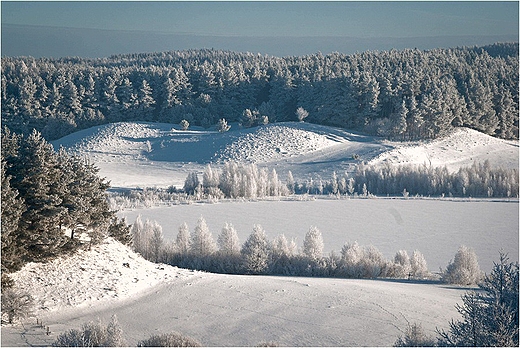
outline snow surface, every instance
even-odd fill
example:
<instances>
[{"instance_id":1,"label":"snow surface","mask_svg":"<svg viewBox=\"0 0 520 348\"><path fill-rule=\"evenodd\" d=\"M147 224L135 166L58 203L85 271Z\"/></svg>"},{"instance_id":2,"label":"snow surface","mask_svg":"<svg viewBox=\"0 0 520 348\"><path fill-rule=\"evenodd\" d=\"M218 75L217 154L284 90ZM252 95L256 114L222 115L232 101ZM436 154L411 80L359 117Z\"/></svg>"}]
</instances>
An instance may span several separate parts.
<instances>
[{"instance_id":1,"label":"snow surface","mask_svg":"<svg viewBox=\"0 0 520 348\"><path fill-rule=\"evenodd\" d=\"M115 313L124 332L128 345L135 345L137 341L158 333L181 332L197 339L207 346L253 346L270 340L285 346L390 346L410 323L420 321L429 334L434 334L437 327L446 328L450 319L459 317L454 307L467 288L456 288L439 284L402 281L331 279L288 277L237 276L188 271L168 266L149 263L117 242L109 239L106 243L68 258L58 259L46 264L31 264L15 274L17 286L31 291L40 306L35 317L51 330L51 335L47 336L33 318L21 325L2 326L2 346L38 346L50 344L58 334L72 328L79 328L83 323L100 319L106 323ZM123 266L123 262L129 262L130 268Z\"/></svg>"},{"instance_id":2,"label":"snow surface","mask_svg":"<svg viewBox=\"0 0 520 348\"><path fill-rule=\"evenodd\" d=\"M395 148L387 152L382 153L368 163L373 164L387 163L394 164L409 164L420 165L425 163L430 164L435 167L447 165L449 171L455 171L462 166L470 166L475 160L477 163L489 160L491 166L506 168L518 168L519 163L518 159L519 151L519 146L518 141L508 141L492 137L472 129L466 128L458 128L448 136L428 142L410 144L406 143L402 144L397 144Z\"/></svg>"}]
</instances>

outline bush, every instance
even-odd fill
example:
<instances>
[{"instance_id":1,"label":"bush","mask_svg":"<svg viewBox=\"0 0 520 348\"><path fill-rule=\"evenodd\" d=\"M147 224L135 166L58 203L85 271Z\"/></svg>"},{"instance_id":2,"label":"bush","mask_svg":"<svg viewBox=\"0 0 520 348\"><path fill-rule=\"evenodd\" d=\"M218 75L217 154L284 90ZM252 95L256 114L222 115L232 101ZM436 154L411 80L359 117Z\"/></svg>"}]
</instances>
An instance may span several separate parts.
<instances>
[{"instance_id":1,"label":"bush","mask_svg":"<svg viewBox=\"0 0 520 348\"><path fill-rule=\"evenodd\" d=\"M11 324L18 319L24 319L28 317L32 314L33 305L34 305L32 297L27 293L17 291L10 287L8 288L2 289L1 300L2 321L4 321L4 316L6 317L7 323Z\"/></svg>"},{"instance_id":2,"label":"bush","mask_svg":"<svg viewBox=\"0 0 520 348\"><path fill-rule=\"evenodd\" d=\"M137 345L139 347L200 347L201 345L198 341L190 337L188 337L178 333L168 333L170 334L155 335L145 340L139 341Z\"/></svg>"},{"instance_id":3,"label":"bush","mask_svg":"<svg viewBox=\"0 0 520 348\"><path fill-rule=\"evenodd\" d=\"M426 335L423 329L421 324L417 323L412 324L408 326L404 337L399 337L397 341L394 343L394 347L429 347L434 346L435 342L433 338Z\"/></svg>"},{"instance_id":4,"label":"bush","mask_svg":"<svg viewBox=\"0 0 520 348\"><path fill-rule=\"evenodd\" d=\"M448 265L446 269L442 274L442 281L451 284L467 285L476 284L481 279L482 273L479 267L477 257L473 249L467 247L463 245L458 248L458 250L453 261Z\"/></svg>"},{"instance_id":5,"label":"bush","mask_svg":"<svg viewBox=\"0 0 520 348\"><path fill-rule=\"evenodd\" d=\"M113 315L109 323L106 327L100 322L96 323L92 322L87 323L82 326L81 330L72 329L59 335L53 345L56 347L118 347L125 346L122 331L115 315Z\"/></svg>"}]
</instances>

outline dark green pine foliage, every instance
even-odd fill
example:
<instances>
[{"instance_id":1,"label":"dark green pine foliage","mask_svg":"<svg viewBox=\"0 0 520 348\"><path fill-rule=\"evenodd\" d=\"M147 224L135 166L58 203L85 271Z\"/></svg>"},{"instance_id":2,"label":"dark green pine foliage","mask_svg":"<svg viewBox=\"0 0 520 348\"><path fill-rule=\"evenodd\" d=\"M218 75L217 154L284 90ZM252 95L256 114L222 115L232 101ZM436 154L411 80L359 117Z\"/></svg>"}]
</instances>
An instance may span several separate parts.
<instances>
[{"instance_id":1,"label":"dark green pine foliage","mask_svg":"<svg viewBox=\"0 0 520 348\"><path fill-rule=\"evenodd\" d=\"M6 168L7 164L2 155L1 168L1 255L1 270L8 273L19 269L22 264L22 257L24 253L23 245L20 245L18 238L18 224L25 209L24 201L19 195L18 191L10 185L11 176L6 175Z\"/></svg>"},{"instance_id":2,"label":"dark green pine foliage","mask_svg":"<svg viewBox=\"0 0 520 348\"><path fill-rule=\"evenodd\" d=\"M440 331L439 346L519 346L519 267L518 262L509 264L507 256L501 253L500 262L495 264L491 274L486 276L480 287L481 291L468 293L462 296L463 305L457 305L457 310L462 316L462 321L452 321L448 332Z\"/></svg>"},{"instance_id":3,"label":"dark green pine foliage","mask_svg":"<svg viewBox=\"0 0 520 348\"><path fill-rule=\"evenodd\" d=\"M17 270L26 262L41 261L68 251L73 251L88 240L92 246L110 235L126 244L130 242L129 230L124 221L119 221L107 202L106 191L109 186L108 182L98 176L98 168L82 159L68 154L62 149L57 153L38 131L33 131L27 138L14 134L5 128L2 134L2 270L8 272Z\"/></svg>"},{"instance_id":4,"label":"dark green pine foliage","mask_svg":"<svg viewBox=\"0 0 520 348\"><path fill-rule=\"evenodd\" d=\"M58 167L58 159L52 147L42 136L39 132L33 131L22 143L20 149L20 158L13 166L16 172L13 182L25 201L26 210L22 215L19 223L20 237L26 248L31 260L40 260L56 254L66 241L63 233L60 228L60 222L67 209L61 206L62 200L60 196L60 182L62 175Z\"/></svg>"},{"instance_id":5,"label":"dark green pine foliage","mask_svg":"<svg viewBox=\"0 0 520 348\"><path fill-rule=\"evenodd\" d=\"M70 239L78 238L80 233L86 233L94 243L103 238L105 232L110 224L113 213L109 209L105 193L109 186L107 182L98 176L98 168L91 164L77 157L68 155L64 149L60 149L58 156L59 167L61 172L62 184L60 187L60 195L62 199L60 206L67 210L59 224L70 229Z\"/></svg>"}]
</instances>

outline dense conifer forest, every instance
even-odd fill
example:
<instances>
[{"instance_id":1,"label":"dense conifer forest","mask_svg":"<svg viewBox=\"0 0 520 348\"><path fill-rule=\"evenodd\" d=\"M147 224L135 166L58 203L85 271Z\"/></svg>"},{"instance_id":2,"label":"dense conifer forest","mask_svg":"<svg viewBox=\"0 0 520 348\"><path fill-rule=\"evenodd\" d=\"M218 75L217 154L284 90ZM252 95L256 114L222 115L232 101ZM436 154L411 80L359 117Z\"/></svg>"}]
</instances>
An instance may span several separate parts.
<instances>
[{"instance_id":1,"label":"dense conifer forest","mask_svg":"<svg viewBox=\"0 0 520 348\"><path fill-rule=\"evenodd\" d=\"M442 136L454 126L466 126L503 139L518 139L519 86L518 42L485 46L422 51L417 49L366 52L348 55L338 53L279 58L270 56L205 49L156 53L119 55L101 59L2 57L1 91L2 122L16 132L26 134L36 129L48 140L56 139L80 129L116 121L156 121L176 124L185 119L190 124L210 128L224 118L227 122L240 122L244 127L271 122L293 120L305 115L308 122L342 127L398 140L426 139Z\"/></svg>"}]
</instances>

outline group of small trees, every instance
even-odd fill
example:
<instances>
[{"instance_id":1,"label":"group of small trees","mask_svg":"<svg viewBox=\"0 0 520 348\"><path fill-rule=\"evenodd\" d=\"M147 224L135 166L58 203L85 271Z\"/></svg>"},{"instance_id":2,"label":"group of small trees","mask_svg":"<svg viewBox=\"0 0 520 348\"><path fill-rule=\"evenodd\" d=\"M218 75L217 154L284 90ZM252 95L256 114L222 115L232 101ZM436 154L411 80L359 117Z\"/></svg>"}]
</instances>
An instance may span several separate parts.
<instances>
[{"instance_id":1,"label":"group of small trees","mask_svg":"<svg viewBox=\"0 0 520 348\"><path fill-rule=\"evenodd\" d=\"M322 235L317 227L312 226L306 234L300 252L294 241L290 241L282 234L277 236L273 241L269 240L264 229L259 225L254 225L252 232L244 243L240 245L237 231L231 223L225 223L216 242L204 218L200 218L191 234L186 223L181 224L175 241L166 241L162 235L162 230L157 223L147 220L143 223L139 215L131 228L134 250L149 260L162 262L181 267L222 273L243 274L264 274L341 277L354 278L373 278L382 277L422 279L430 276L425 259L419 251L414 251L411 258L405 250L398 251L393 260L386 260L380 251L373 246L362 247L355 243L345 243L339 256L333 252L328 256L323 255L324 245Z\"/></svg>"},{"instance_id":2,"label":"group of small trees","mask_svg":"<svg viewBox=\"0 0 520 348\"><path fill-rule=\"evenodd\" d=\"M97 175L99 169L82 159L69 155L62 149L57 153L37 130L25 137L12 133L6 127L2 132L1 167L2 189L2 245L2 271L7 273L17 270L27 262L43 260L76 249L81 243L80 237L97 244L105 236L110 235L128 244L128 227L121 222L109 208L106 195L108 183Z\"/></svg>"},{"instance_id":3,"label":"group of small trees","mask_svg":"<svg viewBox=\"0 0 520 348\"><path fill-rule=\"evenodd\" d=\"M259 168L254 164L239 164L235 162L229 161L224 164L222 171L216 170L208 164L203 173L203 179L201 183L196 172L189 173L184 184L184 192L197 198L245 198L252 199L272 196L276 197L289 195L289 190L287 185L280 180L275 169L269 171L265 168Z\"/></svg>"},{"instance_id":4,"label":"group of small trees","mask_svg":"<svg viewBox=\"0 0 520 348\"><path fill-rule=\"evenodd\" d=\"M474 163L469 167L462 167L456 172L449 172L446 167L434 167L423 165L394 166L387 164L381 166L358 164L351 174L339 175L334 172L329 180L320 179L303 182L296 182L291 172L288 172L286 182L280 179L275 169L259 168L254 164L241 164L231 161L226 162L221 171L208 164L204 170L202 183L196 172L188 173L183 189L185 193L198 199L205 198L215 199L222 198L242 198L253 199L274 196L286 196L292 194L344 195L365 197L370 194L377 195L406 196L412 195L429 196L480 197L517 197L519 193L519 178L517 169L493 168L487 160L483 163Z\"/></svg>"},{"instance_id":5,"label":"group of small trees","mask_svg":"<svg viewBox=\"0 0 520 348\"><path fill-rule=\"evenodd\" d=\"M82 325L81 329L71 329L59 335L52 345L55 347L123 347L127 346L126 342L124 338L124 333L118 322L116 315L113 315L107 326L100 321L96 322L89 322ZM166 334L153 335L147 339L138 342L136 347L197 347L201 346L200 342L190 337L174 332Z\"/></svg>"}]
</instances>

